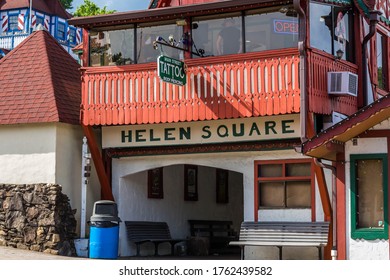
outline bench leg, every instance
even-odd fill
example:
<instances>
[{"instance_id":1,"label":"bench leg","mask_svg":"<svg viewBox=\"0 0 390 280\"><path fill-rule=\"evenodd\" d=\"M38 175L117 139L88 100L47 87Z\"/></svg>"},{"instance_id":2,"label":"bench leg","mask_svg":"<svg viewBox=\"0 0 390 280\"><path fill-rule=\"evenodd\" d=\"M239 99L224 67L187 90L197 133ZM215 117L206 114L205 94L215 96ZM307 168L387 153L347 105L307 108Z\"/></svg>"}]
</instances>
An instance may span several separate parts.
<instances>
[{"instance_id":1,"label":"bench leg","mask_svg":"<svg viewBox=\"0 0 390 280\"><path fill-rule=\"evenodd\" d=\"M155 252L155 254L153 255L158 256L158 252L159 242L154 242Z\"/></svg>"},{"instance_id":2,"label":"bench leg","mask_svg":"<svg viewBox=\"0 0 390 280\"><path fill-rule=\"evenodd\" d=\"M319 261L320 260L324 259L322 257L322 246L318 246L319 257Z\"/></svg>"},{"instance_id":3,"label":"bench leg","mask_svg":"<svg viewBox=\"0 0 390 280\"><path fill-rule=\"evenodd\" d=\"M244 247L246 246L240 246L241 251L240 249L241 255L241 260L244 260L245 254L244 256L245 252L244 254Z\"/></svg>"},{"instance_id":4,"label":"bench leg","mask_svg":"<svg viewBox=\"0 0 390 280\"><path fill-rule=\"evenodd\" d=\"M283 258L282 250L282 246L278 246L279 252L279 260L282 260Z\"/></svg>"},{"instance_id":5,"label":"bench leg","mask_svg":"<svg viewBox=\"0 0 390 280\"><path fill-rule=\"evenodd\" d=\"M137 252L136 255L139 256L140 256L140 245L142 245L138 243L136 244L137 250L136 248Z\"/></svg>"}]
</instances>

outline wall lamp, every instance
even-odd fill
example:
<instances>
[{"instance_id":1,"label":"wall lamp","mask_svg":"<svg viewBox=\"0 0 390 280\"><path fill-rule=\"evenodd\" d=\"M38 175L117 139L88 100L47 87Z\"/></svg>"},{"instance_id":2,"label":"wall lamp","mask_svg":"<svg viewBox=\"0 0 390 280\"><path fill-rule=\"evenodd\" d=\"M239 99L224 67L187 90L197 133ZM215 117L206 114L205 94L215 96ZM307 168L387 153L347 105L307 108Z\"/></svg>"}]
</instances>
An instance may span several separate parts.
<instances>
[{"instance_id":1,"label":"wall lamp","mask_svg":"<svg viewBox=\"0 0 390 280\"><path fill-rule=\"evenodd\" d=\"M344 52L340 49L338 49L336 52L335 60L341 60L342 56L343 58Z\"/></svg>"}]
</instances>

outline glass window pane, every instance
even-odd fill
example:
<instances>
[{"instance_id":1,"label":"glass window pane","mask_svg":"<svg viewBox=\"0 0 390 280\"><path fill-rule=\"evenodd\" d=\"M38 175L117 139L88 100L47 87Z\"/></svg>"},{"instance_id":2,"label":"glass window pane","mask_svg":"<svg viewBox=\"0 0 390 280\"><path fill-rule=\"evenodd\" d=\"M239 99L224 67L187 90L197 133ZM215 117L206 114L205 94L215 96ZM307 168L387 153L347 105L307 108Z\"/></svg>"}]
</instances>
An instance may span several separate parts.
<instances>
[{"instance_id":1,"label":"glass window pane","mask_svg":"<svg viewBox=\"0 0 390 280\"><path fill-rule=\"evenodd\" d=\"M334 55L336 55L337 51L341 50L343 53L342 59L347 59L351 61L353 56L352 53L352 44L350 28L350 15L349 11L344 8L334 7L334 16L335 20L334 27Z\"/></svg>"},{"instance_id":2,"label":"glass window pane","mask_svg":"<svg viewBox=\"0 0 390 280\"><path fill-rule=\"evenodd\" d=\"M356 180L358 199L357 207L358 212L357 217L358 217L357 226L358 228L383 227L384 223L384 213L383 180L383 165L382 160L373 159L371 160L357 160L357 176Z\"/></svg>"},{"instance_id":3,"label":"glass window pane","mask_svg":"<svg viewBox=\"0 0 390 280\"><path fill-rule=\"evenodd\" d=\"M10 15L8 19L9 23L9 31L17 31L18 29L18 15Z\"/></svg>"},{"instance_id":4,"label":"glass window pane","mask_svg":"<svg viewBox=\"0 0 390 280\"><path fill-rule=\"evenodd\" d=\"M231 54L242 52L242 24L241 17L237 16L230 16L232 17L218 18L216 19L194 18L192 28L192 36L196 49L203 49L205 52L205 56L213 56Z\"/></svg>"},{"instance_id":5,"label":"glass window pane","mask_svg":"<svg viewBox=\"0 0 390 280\"><path fill-rule=\"evenodd\" d=\"M296 207L305 207L309 208L311 205L311 182L304 182L306 181L297 182L293 181L295 182L286 182L286 195L287 207L293 208Z\"/></svg>"},{"instance_id":6,"label":"glass window pane","mask_svg":"<svg viewBox=\"0 0 390 280\"><path fill-rule=\"evenodd\" d=\"M90 66L98 66L121 65L130 64L134 63L134 31L133 27L128 29L124 29L105 31L90 31Z\"/></svg>"},{"instance_id":7,"label":"glass window pane","mask_svg":"<svg viewBox=\"0 0 390 280\"><path fill-rule=\"evenodd\" d=\"M262 207L285 207L285 198L284 200L285 195L284 186L284 182L269 182L265 183L259 183L259 206Z\"/></svg>"},{"instance_id":8,"label":"glass window pane","mask_svg":"<svg viewBox=\"0 0 390 280\"><path fill-rule=\"evenodd\" d=\"M385 89L385 84L386 80L385 79L386 71L384 67L384 63L385 59L384 55L387 53L382 50L386 49L384 47L384 40L383 36L379 33L377 32L376 48L377 52L377 69L378 77L378 87L382 89Z\"/></svg>"},{"instance_id":9,"label":"glass window pane","mask_svg":"<svg viewBox=\"0 0 390 280\"><path fill-rule=\"evenodd\" d=\"M311 172L311 164L309 163L292 163L290 164L286 164L286 176L310 176Z\"/></svg>"},{"instance_id":10,"label":"glass window pane","mask_svg":"<svg viewBox=\"0 0 390 280\"><path fill-rule=\"evenodd\" d=\"M297 15L292 6L285 6L269 9L265 9L254 12L254 11L249 12L245 17L245 40L246 52L251 52L276 49L285 48L296 47L298 40L298 20Z\"/></svg>"},{"instance_id":11,"label":"glass window pane","mask_svg":"<svg viewBox=\"0 0 390 280\"><path fill-rule=\"evenodd\" d=\"M310 3L310 42L311 46L324 51L328 53L332 54L332 43L333 41L331 36L332 26L332 15L331 6L323 5L314 3Z\"/></svg>"},{"instance_id":12,"label":"glass window pane","mask_svg":"<svg viewBox=\"0 0 390 280\"><path fill-rule=\"evenodd\" d=\"M259 165L258 168L258 176L261 177L282 177L283 175L283 165L281 164L265 164L263 165Z\"/></svg>"},{"instance_id":13,"label":"glass window pane","mask_svg":"<svg viewBox=\"0 0 390 280\"><path fill-rule=\"evenodd\" d=\"M168 46L164 46L158 45L157 51L153 46L153 42L159 37L163 38L167 43L171 34L178 43L180 41L183 35L183 27L179 26L175 24L169 24L165 25L151 26L146 26L142 25L137 28L137 52L136 59L137 63L157 62L157 58L162 54L177 59L183 59L183 52L177 49Z\"/></svg>"}]
</instances>

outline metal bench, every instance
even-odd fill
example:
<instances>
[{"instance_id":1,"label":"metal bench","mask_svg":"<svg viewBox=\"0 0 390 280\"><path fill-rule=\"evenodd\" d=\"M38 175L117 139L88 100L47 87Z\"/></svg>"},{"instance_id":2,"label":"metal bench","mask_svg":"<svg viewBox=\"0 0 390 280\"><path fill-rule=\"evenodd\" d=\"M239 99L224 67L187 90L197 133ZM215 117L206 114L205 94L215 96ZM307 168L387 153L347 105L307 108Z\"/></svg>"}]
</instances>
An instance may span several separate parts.
<instances>
[{"instance_id":1,"label":"metal bench","mask_svg":"<svg viewBox=\"0 0 390 280\"><path fill-rule=\"evenodd\" d=\"M190 232L192 237L203 237L208 239L210 244L210 253L222 253L229 250L229 242L234 240L238 240L237 234L232 227L233 223L232 221L214 220L188 220L190 227Z\"/></svg>"},{"instance_id":2,"label":"metal bench","mask_svg":"<svg viewBox=\"0 0 390 280\"><path fill-rule=\"evenodd\" d=\"M241 246L241 259L244 259L244 250L245 246L275 246L279 248L279 259L282 259L282 246L296 246L317 247L319 251L319 259L322 259L322 247L326 246L328 241L329 222L243 222L240 229L239 240L230 242L229 244L235 246Z\"/></svg>"},{"instance_id":3,"label":"metal bench","mask_svg":"<svg viewBox=\"0 0 390 280\"><path fill-rule=\"evenodd\" d=\"M137 256L140 256L140 246L145 243L150 242L154 244L155 252L155 256L158 256L158 248L159 244L167 242L170 243L171 249L171 255L175 254L174 253L174 244L185 241L181 239L172 239L168 225L166 222L137 221L125 221L127 236L128 240L135 243L137 247Z\"/></svg>"}]
</instances>

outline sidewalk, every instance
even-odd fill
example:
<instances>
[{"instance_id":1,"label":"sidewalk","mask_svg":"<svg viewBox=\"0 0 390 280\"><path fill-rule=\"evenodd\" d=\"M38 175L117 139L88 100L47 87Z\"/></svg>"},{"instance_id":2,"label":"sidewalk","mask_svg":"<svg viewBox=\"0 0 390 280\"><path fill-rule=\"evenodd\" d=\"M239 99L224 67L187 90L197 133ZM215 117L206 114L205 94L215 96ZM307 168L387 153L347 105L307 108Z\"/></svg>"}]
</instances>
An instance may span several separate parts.
<instances>
[{"instance_id":1,"label":"sidewalk","mask_svg":"<svg viewBox=\"0 0 390 280\"><path fill-rule=\"evenodd\" d=\"M28 250L12 248L13 247L0 246L0 260L86 260L86 258L74 257L70 257L48 254L50 253L37 252Z\"/></svg>"}]
</instances>

